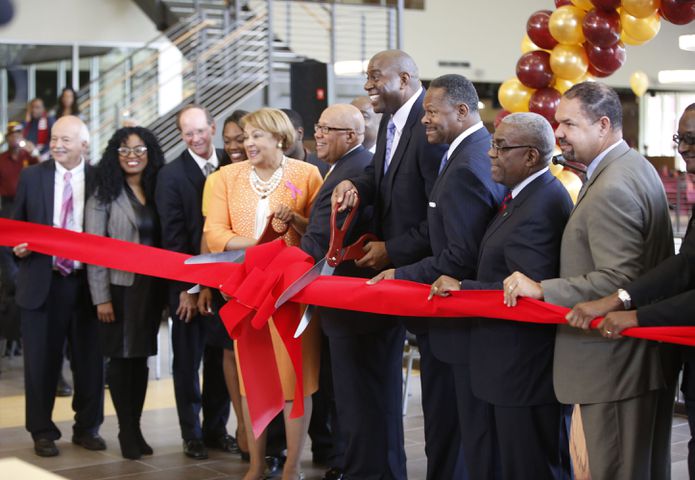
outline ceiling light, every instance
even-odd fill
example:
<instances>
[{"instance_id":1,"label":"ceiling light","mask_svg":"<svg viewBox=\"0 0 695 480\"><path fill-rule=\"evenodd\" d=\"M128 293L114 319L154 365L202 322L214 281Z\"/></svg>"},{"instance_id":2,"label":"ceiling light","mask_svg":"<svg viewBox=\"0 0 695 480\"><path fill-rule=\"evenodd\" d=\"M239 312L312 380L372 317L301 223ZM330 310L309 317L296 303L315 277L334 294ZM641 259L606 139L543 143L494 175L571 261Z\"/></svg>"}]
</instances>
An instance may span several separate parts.
<instances>
[{"instance_id":1,"label":"ceiling light","mask_svg":"<svg viewBox=\"0 0 695 480\"><path fill-rule=\"evenodd\" d=\"M676 83L695 83L695 70L663 70L658 72L658 79L659 83L663 84Z\"/></svg>"},{"instance_id":2,"label":"ceiling light","mask_svg":"<svg viewBox=\"0 0 695 480\"><path fill-rule=\"evenodd\" d=\"M679 45L680 49L690 51L695 51L695 34L690 34L684 35L679 36Z\"/></svg>"}]
</instances>

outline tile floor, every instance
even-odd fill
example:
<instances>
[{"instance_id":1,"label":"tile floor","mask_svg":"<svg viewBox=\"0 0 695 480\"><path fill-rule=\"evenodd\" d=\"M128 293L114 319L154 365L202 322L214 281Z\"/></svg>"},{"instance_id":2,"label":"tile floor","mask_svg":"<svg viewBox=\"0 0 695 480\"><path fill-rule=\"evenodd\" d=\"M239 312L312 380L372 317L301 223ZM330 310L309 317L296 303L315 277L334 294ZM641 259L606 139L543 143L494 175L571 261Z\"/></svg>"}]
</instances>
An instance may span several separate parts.
<instances>
[{"instance_id":1,"label":"tile floor","mask_svg":"<svg viewBox=\"0 0 695 480\"><path fill-rule=\"evenodd\" d=\"M238 456L212 451L207 461L195 461L183 456L173 394L172 383L167 362L168 345L162 341L161 376L159 380L154 378L154 362L156 358L151 359L151 378L142 423L146 438L155 450L155 455L136 461L128 461L121 458L116 439L117 427L115 415L109 397L105 403L105 420L101 432L109 447L104 452L91 452L70 444L71 411L69 398L57 398L54 417L65 436L57 442L61 455L53 458L40 458L35 455L30 437L24 429L24 405L21 357L0 359L0 459L14 457L54 473L64 478L75 480L117 479L138 480L184 480L240 479L247 468ZM420 405L419 379L415 370L409 400L408 415L404 418L408 473L411 480L425 479L426 467L423 433L423 420ZM684 480L688 479L686 460L688 426L684 418L676 416L673 423L672 446L673 469L672 480ZM302 464L307 480L320 480L325 469L312 465L310 449L307 445ZM236 431L233 417L228 426L230 432ZM166 325L162 326L162 338L166 339Z\"/></svg>"}]
</instances>

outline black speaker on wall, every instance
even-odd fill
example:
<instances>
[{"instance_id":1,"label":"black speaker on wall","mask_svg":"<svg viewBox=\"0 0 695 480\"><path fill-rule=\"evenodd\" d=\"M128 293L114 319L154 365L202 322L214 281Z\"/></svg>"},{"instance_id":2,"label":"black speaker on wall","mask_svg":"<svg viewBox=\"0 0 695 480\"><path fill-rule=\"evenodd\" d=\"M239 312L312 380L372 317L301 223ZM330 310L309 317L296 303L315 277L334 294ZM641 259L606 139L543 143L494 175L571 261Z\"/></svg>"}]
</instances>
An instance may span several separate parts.
<instances>
[{"instance_id":1,"label":"black speaker on wall","mask_svg":"<svg viewBox=\"0 0 695 480\"><path fill-rule=\"evenodd\" d=\"M328 67L326 63L313 60L304 60L306 61L291 64L290 71L290 83L291 109L299 113L304 123L305 139L313 139L313 126L318 120L322 112L328 105Z\"/></svg>"}]
</instances>

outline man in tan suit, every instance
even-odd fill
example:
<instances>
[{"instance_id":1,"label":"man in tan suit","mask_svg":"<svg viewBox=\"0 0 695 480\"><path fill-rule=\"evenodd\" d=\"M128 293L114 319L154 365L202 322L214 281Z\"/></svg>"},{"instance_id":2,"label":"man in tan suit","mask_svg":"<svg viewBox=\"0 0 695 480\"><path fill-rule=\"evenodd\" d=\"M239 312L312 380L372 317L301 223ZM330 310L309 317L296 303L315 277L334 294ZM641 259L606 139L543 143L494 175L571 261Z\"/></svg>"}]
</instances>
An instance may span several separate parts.
<instances>
[{"instance_id":1,"label":"man in tan suit","mask_svg":"<svg viewBox=\"0 0 695 480\"><path fill-rule=\"evenodd\" d=\"M558 124L556 135L565 159L587 164L587 179L564 231L561 249L560 278L534 282L517 271L504 281L505 303L514 307L518 296L531 297L567 307L607 295L668 257L673 251L672 231L664 189L653 166L622 140L622 113L620 101L615 91L600 83L586 82L574 86L563 95L556 113ZM673 393L666 389L673 386L673 379L665 375L668 356L661 352L659 344L636 339L608 340L595 331L587 332L588 324L570 321L570 326L560 326L557 331L554 364L554 389L560 402L580 405L587 445L592 480L653 479L670 478L669 439Z\"/></svg>"}]
</instances>

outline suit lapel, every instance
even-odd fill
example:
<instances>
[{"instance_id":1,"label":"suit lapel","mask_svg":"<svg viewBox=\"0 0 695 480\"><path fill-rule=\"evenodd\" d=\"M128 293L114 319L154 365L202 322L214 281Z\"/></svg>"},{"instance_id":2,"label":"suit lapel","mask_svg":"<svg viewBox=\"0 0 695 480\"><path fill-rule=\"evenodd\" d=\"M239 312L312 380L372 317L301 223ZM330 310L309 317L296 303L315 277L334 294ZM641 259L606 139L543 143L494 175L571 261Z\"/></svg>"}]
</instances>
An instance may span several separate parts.
<instances>
[{"instance_id":1,"label":"suit lapel","mask_svg":"<svg viewBox=\"0 0 695 480\"><path fill-rule=\"evenodd\" d=\"M375 152L373 156L374 171L377 191L381 188L381 182L382 182L385 158L386 138L386 133L388 122L388 117L384 115L379 126L377 142Z\"/></svg>"},{"instance_id":2,"label":"suit lapel","mask_svg":"<svg viewBox=\"0 0 695 480\"><path fill-rule=\"evenodd\" d=\"M196 189L200 189L205 180L205 177L195 161L190 154L186 149L183 154L183 167L185 174L186 178L191 182Z\"/></svg>"},{"instance_id":3,"label":"suit lapel","mask_svg":"<svg viewBox=\"0 0 695 480\"><path fill-rule=\"evenodd\" d=\"M574 208L575 210L584 197L587 191L600 175L607 167L611 162L629 152L630 148L623 140L622 142L607 154L605 158L601 161L589 180L583 185L580 191Z\"/></svg>"},{"instance_id":4,"label":"suit lapel","mask_svg":"<svg viewBox=\"0 0 695 480\"><path fill-rule=\"evenodd\" d=\"M41 180L46 216L44 223L47 225L53 225L54 207L54 198L55 190L54 186L55 180L55 172L56 170L54 160L51 160L51 164L42 170Z\"/></svg>"},{"instance_id":5,"label":"suit lapel","mask_svg":"<svg viewBox=\"0 0 695 480\"><path fill-rule=\"evenodd\" d=\"M456 148L455 148L443 169L439 174L432 188L430 196L432 199L436 198L435 194L442 182L442 179L453 166L454 164L459 165L467 160L464 154L465 149L472 144L479 141L483 141L488 133L484 127L478 130L477 130L462 140Z\"/></svg>"},{"instance_id":6,"label":"suit lapel","mask_svg":"<svg viewBox=\"0 0 695 480\"><path fill-rule=\"evenodd\" d=\"M137 230L137 222L133 208L129 199L127 191L125 189L130 187L124 186L122 191L116 199L114 205L122 211L127 219L132 223L133 227Z\"/></svg>"}]
</instances>

